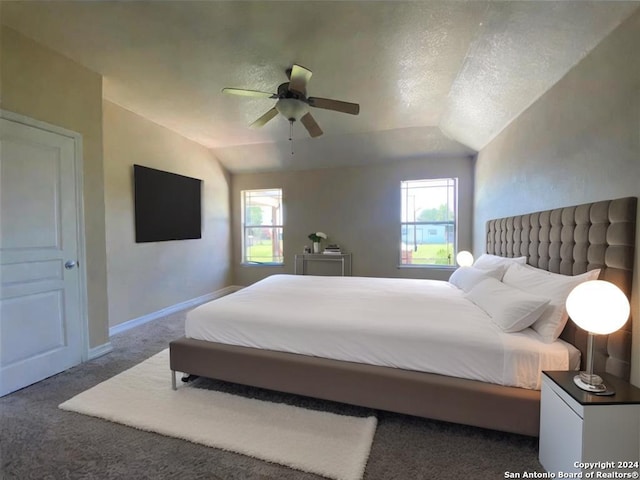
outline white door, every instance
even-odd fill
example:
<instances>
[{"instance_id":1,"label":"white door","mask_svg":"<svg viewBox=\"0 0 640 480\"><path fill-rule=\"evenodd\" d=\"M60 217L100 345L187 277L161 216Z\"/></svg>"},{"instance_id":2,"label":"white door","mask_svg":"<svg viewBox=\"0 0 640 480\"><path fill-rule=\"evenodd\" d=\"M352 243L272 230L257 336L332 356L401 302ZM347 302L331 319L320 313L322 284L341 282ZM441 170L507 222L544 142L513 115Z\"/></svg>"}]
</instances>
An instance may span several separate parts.
<instances>
[{"instance_id":1,"label":"white door","mask_svg":"<svg viewBox=\"0 0 640 480\"><path fill-rule=\"evenodd\" d=\"M0 391L1 396L60 372L81 362L86 351L84 339L84 321L81 314L81 277L78 265L78 201L75 166L76 140L71 137L0 117Z\"/></svg>"}]
</instances>

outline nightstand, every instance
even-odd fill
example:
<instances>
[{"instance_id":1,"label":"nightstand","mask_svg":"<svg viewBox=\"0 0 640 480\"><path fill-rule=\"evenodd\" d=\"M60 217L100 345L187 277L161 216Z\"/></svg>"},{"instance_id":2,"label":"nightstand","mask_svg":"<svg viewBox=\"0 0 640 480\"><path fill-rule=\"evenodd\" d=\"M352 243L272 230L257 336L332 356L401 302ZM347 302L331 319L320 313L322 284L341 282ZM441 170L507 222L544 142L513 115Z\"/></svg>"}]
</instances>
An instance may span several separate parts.
<instances>
[{"instance_id":1,"label":"nightstand","mask_svg":"<svg viewBox=\"0 0 640 480\"><path fill-rule=\"evenodd\" d=\"M622 472L630 475L639 470L640 454L640 390L619 378L605 374L601 374L605 384L614 388L617 394L611 396L598 396L585 392L574 385L573 378L578 372L572 371L543 371L542 380L539 450L539 461L549 473L574 473L591 471L600 472ZM588 465L592 462L603 462L596 465Z\"/></svg>"}]
</instances>

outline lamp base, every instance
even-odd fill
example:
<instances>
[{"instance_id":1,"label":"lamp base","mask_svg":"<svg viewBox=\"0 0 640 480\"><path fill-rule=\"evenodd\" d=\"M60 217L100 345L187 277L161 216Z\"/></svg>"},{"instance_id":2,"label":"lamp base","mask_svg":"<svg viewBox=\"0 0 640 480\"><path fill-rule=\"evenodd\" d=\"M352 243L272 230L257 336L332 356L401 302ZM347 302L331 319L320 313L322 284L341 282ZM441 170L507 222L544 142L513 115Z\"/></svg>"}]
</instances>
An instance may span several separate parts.
<instances>
[{"instance_id":1,"label":"lamp base","mask_svg":"<svg viewBox=\"0 0 640 480\"><path fill-rule=\"evenodd\" d=\"M601 377L594 374L590 374L586 372L581 372L574 377L574 382L578 388L593 394L598 395L614 395L616 391L609 389L605 386Z\"/></svg>"}]
</instances>

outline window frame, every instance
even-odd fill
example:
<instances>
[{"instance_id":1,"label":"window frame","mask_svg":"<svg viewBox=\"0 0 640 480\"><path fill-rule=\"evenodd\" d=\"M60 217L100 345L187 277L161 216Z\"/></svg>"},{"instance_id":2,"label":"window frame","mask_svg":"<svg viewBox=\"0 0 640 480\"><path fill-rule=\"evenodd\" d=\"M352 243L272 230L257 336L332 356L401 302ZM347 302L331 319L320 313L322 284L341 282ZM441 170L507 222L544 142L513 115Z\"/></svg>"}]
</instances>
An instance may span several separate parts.
<instances>
[{"instance_id":1,"label":"window frame","mask_svg":"<svg viewBox=\"0 0 640 480\"><path fill-rule=\"evenodd\" d=\"M284 196L283 189L278 187L273 188L244 189L240 191L241 203L241 223L240 227L241 233L241 265L246 266L284 266L284 225L285 221L284 200ZM267 228L279 231L281 238L281 261L261 262L247 259L247 231L252 228ZM281 211L279 217L281 224L264 225L252 224L248 225L246 222L246 201L248 193L279 191L279 207Z\"/></svg>"},{"instance_id":2,"label":"window frame","mask_svg":"<svg viewBox=\"0 0 640 480\"><path fill-rule=\"evenodd\" d=\"M446 177L420 178L415 179L401 180L400 185L400 227L399 231L400 235L399 242L399 268L451 269L456 267L456 263L455 259L458 251L459 213L458 211L459 177ZM404 221L403 216L403 210L402 206L406 204L411 187L405 187L405 184L409 184L413 182L452 182L453 186L445 185L446 188L453 188L452 203L453 203L453 221ZM447 236L446 229L446 225L452 225L453 230L452 237L452 252L447 264L427 263L406 263L406 258L408 255L404 253L403 231L405 228L418 226L419 225L431 226L434 225L445 225L445 236ZM407 193L406 199L401 198Z\"/></svg>"}]
</instances>

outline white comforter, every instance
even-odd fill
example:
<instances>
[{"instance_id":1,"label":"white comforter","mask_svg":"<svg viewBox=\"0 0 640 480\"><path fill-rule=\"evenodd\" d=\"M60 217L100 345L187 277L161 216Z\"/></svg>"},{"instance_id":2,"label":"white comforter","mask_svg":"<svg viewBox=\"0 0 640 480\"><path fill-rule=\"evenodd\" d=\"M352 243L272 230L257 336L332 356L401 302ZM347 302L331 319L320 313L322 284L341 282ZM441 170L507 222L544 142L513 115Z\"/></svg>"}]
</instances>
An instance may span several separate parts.
<instances>
[{"instance_id":1,"label":"white comforter","mask_svg":"<svg viewBox=\"0 0 640 480\"><path fill-rule=\"evenodd\" d=\"M462 291L447 282L431 280L348 277L273 275L249 287L201 306L188 313L186 324L186 337L229 344L428 372L530 389L540 389L540 371L574 369L579 362L579 353L574 347L562 341L546 344L539 340L536 333L529 329L516 333L506 334L493 324L487 314L465 297Z\"/></svg>"}]
</instances>

